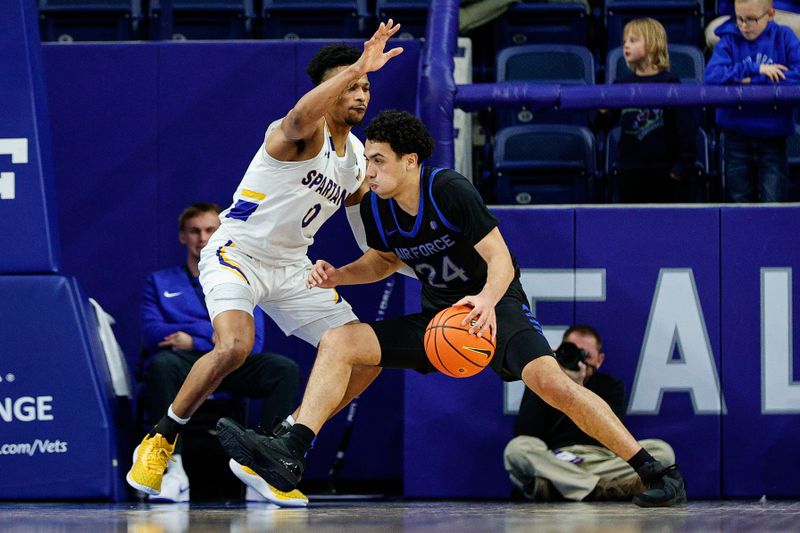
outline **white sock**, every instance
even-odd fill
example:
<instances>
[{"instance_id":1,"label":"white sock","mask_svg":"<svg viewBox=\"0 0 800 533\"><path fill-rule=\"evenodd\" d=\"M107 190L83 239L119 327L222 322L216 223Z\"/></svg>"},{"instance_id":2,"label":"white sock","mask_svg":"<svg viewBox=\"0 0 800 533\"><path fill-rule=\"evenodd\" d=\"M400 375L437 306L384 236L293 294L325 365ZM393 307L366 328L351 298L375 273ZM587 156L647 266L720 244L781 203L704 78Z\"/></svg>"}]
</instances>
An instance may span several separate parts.
<instances>
[{"instance_id":1,"label":"white sock","mask_svg":"<svg viewBox=\"0 0 800 533\"><path fill-rule=\"evenodd\" d=\"M177 416L173 410L172 404L171 403L168 409L167 416L176 422L181 425L186 425L186 423L190 420L190 416L189 418L180 418L178 415Z\"/></svg>"},{"instance_id":2,"label":"white sock","mask_svg":"<svg viewBox=\"0 0 800 533\"><path fill-rule=\"evenodd\" d=\"M292 427L296 422L292 415L291 414L286 417L286 420Z\"/></svg>"}]
</instances>

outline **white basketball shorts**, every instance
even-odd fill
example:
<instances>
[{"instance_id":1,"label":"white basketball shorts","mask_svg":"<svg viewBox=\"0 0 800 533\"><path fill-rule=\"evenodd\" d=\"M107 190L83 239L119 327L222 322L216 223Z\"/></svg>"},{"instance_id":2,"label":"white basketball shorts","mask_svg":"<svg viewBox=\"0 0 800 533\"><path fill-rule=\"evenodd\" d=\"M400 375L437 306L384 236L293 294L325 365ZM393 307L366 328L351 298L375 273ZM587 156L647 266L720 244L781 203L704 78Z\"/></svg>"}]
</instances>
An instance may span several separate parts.
<instances>
[{"instance_id":1,"label":"white basketball shorts","mask_svg":"<svg viewBox=\"0 0 800 533\"><path fill-rule=\"evenodd\" d=\"M286 335L294 335L316 347L325 331L358 320L349 304L333 289L307 288L305 284L312 267L310 259L284 266L268 265L240 251L221 227L215 233L201 252L200 268L200 280L205 296L205 301L211 320L224 311L231 310L241 310L251 314L256 305L260 306L276 323Z\"/></svg>"}]
</instances>

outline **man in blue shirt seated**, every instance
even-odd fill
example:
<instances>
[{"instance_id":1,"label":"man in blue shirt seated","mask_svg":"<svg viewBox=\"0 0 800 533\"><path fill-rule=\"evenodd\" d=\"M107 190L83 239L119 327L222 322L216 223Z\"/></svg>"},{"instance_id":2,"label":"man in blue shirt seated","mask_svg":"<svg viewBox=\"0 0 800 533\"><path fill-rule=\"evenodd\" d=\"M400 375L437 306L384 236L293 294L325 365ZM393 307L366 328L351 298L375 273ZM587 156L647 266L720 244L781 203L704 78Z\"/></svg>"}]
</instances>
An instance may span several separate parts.
<instances>
[{"instance_id":1,"label":"man in blue shirt seated","mask_svg":"<svg viewBox=\"0 0 800 533\"><path fill-rule=\"evenodd\" d=\"M198 280L200 252L220 224L219 215L220 209L215 203L199 202L185 209L179 217L179 240L187 249L186 262L182 265L153 272L147 278L141 311L145 347L147 354L143 379L145 384L144 401L148 412L160 414L166 411L195 362L213 347L213 329L205 304L203 292ZM271 429L290 414L296 402L300 379L300 370L295 362L283 356L267 352L261 353L264 343L264 316L260 309L255 310L255 339L253 351L240 368L226 377L219 385L219 389L248 397L264 399L261 420L262 428ZM178 439L176 448L163 479L161 494L150 497L150 501L182 502L189 501L189 481L183 468L181 456L182 442ZM264 498L248 486L247 500L264 500Z\"/></svg>"}]
</instances>

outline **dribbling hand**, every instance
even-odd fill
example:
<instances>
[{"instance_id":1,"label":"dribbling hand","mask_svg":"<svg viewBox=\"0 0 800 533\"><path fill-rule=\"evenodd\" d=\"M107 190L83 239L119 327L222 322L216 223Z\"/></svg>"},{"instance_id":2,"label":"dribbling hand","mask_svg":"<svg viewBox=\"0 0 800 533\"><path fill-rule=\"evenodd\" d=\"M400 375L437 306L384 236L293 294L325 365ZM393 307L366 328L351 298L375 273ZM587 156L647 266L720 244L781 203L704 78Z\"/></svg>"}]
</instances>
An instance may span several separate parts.
<instances>
[{"instance_id":1,"label":"dribbling hand","mask_svg":"<svg viewBox=\"0 0 800 533\"><path fill-rule=\"evenodd\" d=\"M493 343L496 342L496 322L495 305L489 299L484 297L480 295L467 296L452 305L455 306L464 305L472 307L472 309L462 322L462 325L472 324L469 330L469 334L474 334L479 337L485 337L490 338Z\"/></svg>"}]
</instances>

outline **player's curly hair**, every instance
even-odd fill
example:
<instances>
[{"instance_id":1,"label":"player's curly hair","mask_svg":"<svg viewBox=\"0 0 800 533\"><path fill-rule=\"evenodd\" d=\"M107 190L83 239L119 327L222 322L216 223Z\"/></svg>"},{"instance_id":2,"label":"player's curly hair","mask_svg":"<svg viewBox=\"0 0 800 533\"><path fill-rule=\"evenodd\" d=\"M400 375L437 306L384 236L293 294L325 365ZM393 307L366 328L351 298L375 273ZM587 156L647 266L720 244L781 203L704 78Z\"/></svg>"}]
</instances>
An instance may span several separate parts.
<instances>
[{"instance_id":1,"label":"player's curly hair","mask_svg":"<svg viewBox=\"0 0 800 533\"><path fill-rule=\"evenodd\" d=\"M355 63L361 57L361 52L358 48L348 45L339 44L335 45L328 45L320 49L308 65L306 71L315 86L322 82L327 71L334 68L342 66L348 66Z\"/></svg>"},{"instance_id":2,"label":"player's curly hair","mask_svg":"<svg viewBox=\"0 0 800 533\"><path fill-rule=\"evenodd\" d=\"M416 153L421 161L429 158L434 148L434 140L422 122L416 117L404 111L390 110L385 110L373 119L365 129L366 138L371 141L388 143L394 152L401 155Z\"/></svg>"}]
</instances>

